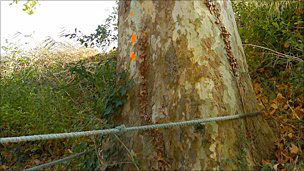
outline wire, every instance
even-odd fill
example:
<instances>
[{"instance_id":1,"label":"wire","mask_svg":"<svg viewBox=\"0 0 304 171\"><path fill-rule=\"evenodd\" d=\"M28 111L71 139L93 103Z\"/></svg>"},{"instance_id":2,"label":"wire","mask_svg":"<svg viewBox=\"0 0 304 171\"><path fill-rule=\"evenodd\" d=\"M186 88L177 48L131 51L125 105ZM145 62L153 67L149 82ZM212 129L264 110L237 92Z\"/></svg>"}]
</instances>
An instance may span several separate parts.
<instances>
[{"instance_id":1,"label":"wire","mask_svg":"<svg viewBox=\"0 0 304 171\"><path fill-rule=\"evenodd\" d=\"M128 127L128 128L123 125L120 126L115 128L100 130L95 130L79 132L62 133L52 134L48 134L36 135L28 136L12 137L0 138L0 143L13 143L29 141L46 140L52 139L71 138L79 137L83 136L102 135L125 132L144 130L152 129L167 128L179 126L184 126L193 125L204 124L209 122L213 122L229 120L233 120L245 117L254 116L262 113L260 112L254 112L256 113L241 114L225 116L210 118L193 120L177 122L172 122L160 124L155 124L142 126Z\"/></svg>"}]
</instances>

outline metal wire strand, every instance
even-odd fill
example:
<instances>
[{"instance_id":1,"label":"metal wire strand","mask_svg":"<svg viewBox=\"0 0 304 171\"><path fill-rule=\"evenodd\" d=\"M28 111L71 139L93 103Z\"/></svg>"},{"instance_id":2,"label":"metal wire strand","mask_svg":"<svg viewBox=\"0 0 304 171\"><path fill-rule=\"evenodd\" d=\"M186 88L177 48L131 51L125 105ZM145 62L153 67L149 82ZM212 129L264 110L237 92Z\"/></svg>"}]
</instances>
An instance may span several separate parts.
<instances>
[{"instance_id":1,"label":"metal wire strand","mask_svg":"<svg viewBox=\"0 0 304 171\"><path fill-rule=\"evenodd\" d=\"M256 113L240 114L225 116L223 116L210 118L193 120L177 122L172 122L160 124L156 124L141 126L130 127L126 127L123 125L120 126L115 128L100 130L95 130L79 132L62 133L54 134L50 134L36 135L28 136L12 137L0 138L0 143L13 143L29 141L44 140L54 139L71 138L79 137L83 136L102 135L119 133L133 131L145 130L152 129L167 128L179 126L185 126L192 125L205 124L211 122L215 122L229 120L233 120L245 117L254 116L262 113L260 112L254 112Z\"/></svg>"},{"instance_id":2,"label":"metal wire strand","mask_svg":"<svg viewBox=\"0 0 304 171\"><path fill-rule=\"evenodd\" d=\"M23 170L26 171L34 171L36 170L45 168L53 166L60 163L63 163L73 158L75 158L87 153L92 151L95 149L91 149L91 150L86 151L74 154L70 156L57 160L47 163L40 165L27 169Z\"/></svg>"}]
</instances>

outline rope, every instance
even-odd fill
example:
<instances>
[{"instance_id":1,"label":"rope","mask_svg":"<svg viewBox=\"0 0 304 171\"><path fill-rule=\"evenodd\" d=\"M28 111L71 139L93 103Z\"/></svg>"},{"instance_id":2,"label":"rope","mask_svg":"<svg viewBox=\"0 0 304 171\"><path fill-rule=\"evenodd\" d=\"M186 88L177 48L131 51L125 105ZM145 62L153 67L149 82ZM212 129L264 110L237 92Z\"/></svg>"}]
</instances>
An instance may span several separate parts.
<instances>
[{"instance_id":1,"label":"rope","mask_svg":"<svg viewBox=\"0 0 304 171\"><path fill-rule=\"evenodd\" d=\"M93 149L79 153L74 154L70 156L57 160L51 162L36 166L32 168L26 169L23 171L32 171L45 168L48 167L50 167L57 164L61 163L66 162L66 161L71 159L82 155L92 151Z\"/></svg>"},{"instance_id":2,"label":"rope","mask_svg":"<svg viewBox=\"0 0 304 171\"><path fill-rule=\"evenodd\" d=\"M0 143L12 143L29 141L44 140L54 139L69 138L79 137L83 136L102 135L117 133L135 131L152 129L167 128L179 126L185 126L192 125L205 124L211 122L223 121L228 120L233 120L245 117L254 116L262 113L260 112L254 112L256 113L243 114L239 114L235 115L225 116L210 118L193 120L178 122L172 122L160 124L155 124L142 126L128 127L128 128L123 125L120 126L115 128L101 130L97 130L78 132L65 133L51 134L34 135L30 136L10 137L4 138L0 138Z\"/></svg>"}]
</instances>

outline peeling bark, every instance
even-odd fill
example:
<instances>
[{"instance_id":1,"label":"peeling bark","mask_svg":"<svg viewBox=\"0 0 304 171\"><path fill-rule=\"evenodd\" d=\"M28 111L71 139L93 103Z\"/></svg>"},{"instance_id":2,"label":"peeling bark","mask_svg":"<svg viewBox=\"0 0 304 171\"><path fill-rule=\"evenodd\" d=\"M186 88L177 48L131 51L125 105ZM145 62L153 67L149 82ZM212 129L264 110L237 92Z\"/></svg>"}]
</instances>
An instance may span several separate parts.
<instances>
[{"instance_id":1,"label":"peeling bark","mask_svg":"<svg viewBox=\"0 0 304 171\"><path fill-rule=\"evenodd\" d=\"M135 83L130 92L129 99L117 121L129 126L179 121L228 115L258 111L256 98L252 86L241 41L237 29L230 1L226 0L211 3L197 0L179 1L160 1L133 0L119 2L119 45L118 70L128 70ZM270 129L261 116L251 118L213 123L200 127L182 127L144 132L128 133L124 135L125 144L134 152L142 170L165 169L169 170L176 169L181 170L232 169L254 169L261 160L269 158L274 137ZM131 34L136 34L138 39L135 44L131 43ZM131 52L136 52L136 60L130 60L129 56ZM131 164L122 166L126 169L135 169ZM130 11L134 12L134 16L130 16ZM224 34L229 34L227 39ZM217 12L212 11L213 7Z\"/></svg>"}]
</instances>

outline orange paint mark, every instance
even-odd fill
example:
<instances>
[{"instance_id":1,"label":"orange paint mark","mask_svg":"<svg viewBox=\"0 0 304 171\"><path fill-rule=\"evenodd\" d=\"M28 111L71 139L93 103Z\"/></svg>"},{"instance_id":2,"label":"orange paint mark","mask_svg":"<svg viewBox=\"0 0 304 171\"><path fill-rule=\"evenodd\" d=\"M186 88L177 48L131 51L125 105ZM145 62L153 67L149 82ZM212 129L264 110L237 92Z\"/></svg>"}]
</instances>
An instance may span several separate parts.
<instances>
[{"instance_id":1,"label":"orange paint mark","mask_svg":"<svg viewBox=\"0 0 304 171\"><path fill-rule=\"evenodd\" d=\"M136 41L136 34L132 34L131 41L133 43L137 42Z\"/></svg>"},{"instance_id":2,"label":"orange paint mark","mask_svg":"<svg viewBox=\"0 0 304 171\"><path fill-rule=\"evenodd\" d=\"M136 56L137 55L133 52L131 52L130 56L131 60L135 60Z\"/></svg>"},{"instance_id":3,"label":"orange paint mark","mask_svg":"<svg viewBox=\"0 0 304 171\"><path fill-rule=\"evenodd\" d=\"M134 16L134 12L132 10L130 13L130 16Z\"/></svg>"}]
</instances>

